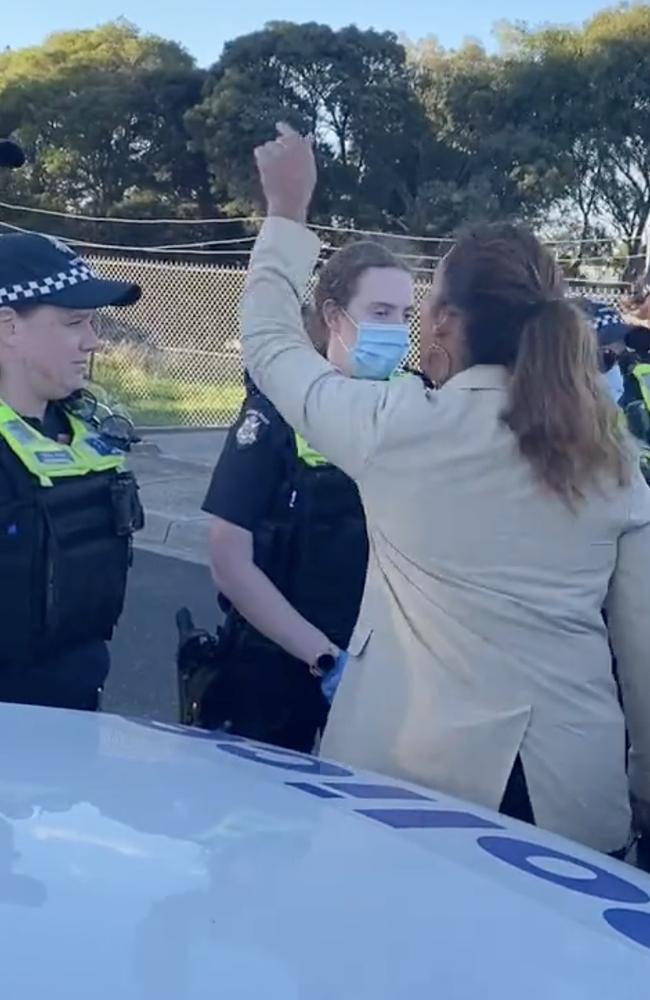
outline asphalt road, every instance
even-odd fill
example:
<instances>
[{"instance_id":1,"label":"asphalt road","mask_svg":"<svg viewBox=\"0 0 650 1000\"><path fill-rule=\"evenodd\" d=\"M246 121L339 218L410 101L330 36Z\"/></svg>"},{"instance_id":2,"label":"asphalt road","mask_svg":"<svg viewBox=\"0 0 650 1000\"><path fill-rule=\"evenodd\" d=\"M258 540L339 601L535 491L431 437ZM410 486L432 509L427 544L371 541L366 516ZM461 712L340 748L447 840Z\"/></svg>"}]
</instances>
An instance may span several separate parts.
<instances>
[{"instance_id":1,"label":"asphalt road","mask_svg":"<svg viewBox=\"0 0 650 1000\"><path fill-rule=\"evenodd\" d=\"M207 567L137 549L129 584L126 609L111 646L112 666L104 697L104 711L125 715L155 718L162 721L177 721L177 708L175 658L177 639L175 616L178 609L184 605L190 608L198 626L213 629L217 622L216 592Z\"/></svg>"}]
</instances>

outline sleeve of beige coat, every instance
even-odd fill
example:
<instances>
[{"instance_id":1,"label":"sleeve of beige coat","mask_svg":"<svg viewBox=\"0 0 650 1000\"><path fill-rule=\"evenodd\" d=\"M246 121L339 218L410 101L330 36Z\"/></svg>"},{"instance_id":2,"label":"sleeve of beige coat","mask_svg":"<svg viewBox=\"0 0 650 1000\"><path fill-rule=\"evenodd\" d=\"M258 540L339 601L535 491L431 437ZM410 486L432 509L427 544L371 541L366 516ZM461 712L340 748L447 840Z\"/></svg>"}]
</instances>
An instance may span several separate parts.
<instances>
[{"instance_id":1,"label":"sleeve of beige coat","mask_svg":"<svg viewBox=\"0 0 650 1000\"><path fill-rule=\"evenodd\" d=\"M396 382L372 382L352 379L342 375L314 349L303 328L301 307L320 249L319 239L305 227L285 219L268 218L263 226L252 254L241 311L242 341L245 365L256 385L268 397L288 423L322 454L354 479L358 479L365 464L376 448L388 415L403 390Z\"/></svg>"},{"instance_id":2,"label":"sleeve of beige coat","mask_svg":"<svg viewBox=\"0 0 650 1000\"><path fill-rule=\"evenodd\" d=\"M628 530L619 539L617 561L607 600L608 626L612 645L617 661L626 719L631 741L630 762L630 787L632 792L646 802L650 802L650 615L648 611L648 582L650 571L650 490L639 474L633 490L633 508Z\"/></svg>"}]
</instances>

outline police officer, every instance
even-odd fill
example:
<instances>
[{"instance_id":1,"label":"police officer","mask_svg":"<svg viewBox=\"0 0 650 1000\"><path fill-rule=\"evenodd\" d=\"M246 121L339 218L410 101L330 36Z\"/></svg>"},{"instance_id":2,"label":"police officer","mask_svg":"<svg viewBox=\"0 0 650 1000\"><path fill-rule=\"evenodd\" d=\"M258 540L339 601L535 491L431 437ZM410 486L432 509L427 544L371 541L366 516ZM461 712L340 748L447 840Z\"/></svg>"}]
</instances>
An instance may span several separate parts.
<instances>
[{"instance_id":1,"label":"police officer","mask_svg":"<svg viewBox=\"0 0 650 1000\"><path fill-rule=\"evenodd\" d=\"M598 340L601 371L603 380L613 401L619 405L624 393L624 379L620 364L620 360L625 351L625 337L630 329L616 307L608 303L586 298L578 298L577 303L593 324Z\"/></svg>"},{"instance_id":2,"label":"police officer","mask_svg":"<svg viewBox=\"0 0 650 1000\"><path fill-rule=\"evenodd\" d=\"M137 301L141 292L137 285L102 279L64 245L38 234L0 235L0 700L91 710L96 710L109 667L107 644L122 611L134 532L143 522L134 476L124 470L125 452L98 427L80 419L71 403L85 387L90 357L98 343L92 324L95 309L107 306L127 306ZM87 398L81 412L90 417Z\"/></svg>"},{"instance_id":3,"label":"police officer","mask_svg":"<svg viewBox=\"0 0 650 1000\"><path fill-rule=\"evenodd\" d=\"M330 670L346 648L356 621L365 581L368 554L365 521L356 485L295 434L270 403L247 377L245 402L217 464L204 507L214 518L211 533L211 567L228 615L220 638L226 666L203 702L202 723L210 728L228 724L237 733L298 750L310 751L327 716L328 704L321 691L320 678ZM413 278L389 251L373 242L360 242L336 252L321 271L312 308L302 312L311 339L343 372L357 378L386 379L402 364L409 347L409 322L413 307Z\"/></svg>"},{"instance_id":4,"label":"police officer","mask_svg":"<svg viewBox=\"0 0 650 1000\"><path fill-rule=\"evenodd\" d=\"M627 426L638 444L640 467L646 481L650 484L650 330L644 326L627 324L619 310L610 304L588 299L580 299L579 303L593 323L599 341L602 378L612 399L624 413Z\"/></svg>"},{"instance_id":5,"label":"police officer","mask_svg":"<svg viewBox=\"0 0 650 1000\"><path fill-rule=\"evenodd\" d=\"M640 467L646 481L650 484L650 393L648 383L650 372L650 329L641 325L627 324L617 308L606 303L583 299L579 303L593 321L600 347L601 370L611 396L625 415L627 425L639 446ZM638 835L637 865L650 872L650 839L642 827ZM613 657L613 669L621 699L617 665ZM627 850L617 853L622 859L629 854ZM604 620L607 624L607 615L603 613Z\"/></svg>"},{"instance_id":6,"label":"police officer","mask_svg":"<svg viewBox=\"0 0 650 1000\"><path fill-rule=\"evenodd\" d=\"M624 394L622 400L623 407L633 402L641 402L646 412L650 415L650 329L642 325L632 325L627 328L625 335L626 354L621 357L620 362L624 377Z\"/></svg>"}]
</instances>

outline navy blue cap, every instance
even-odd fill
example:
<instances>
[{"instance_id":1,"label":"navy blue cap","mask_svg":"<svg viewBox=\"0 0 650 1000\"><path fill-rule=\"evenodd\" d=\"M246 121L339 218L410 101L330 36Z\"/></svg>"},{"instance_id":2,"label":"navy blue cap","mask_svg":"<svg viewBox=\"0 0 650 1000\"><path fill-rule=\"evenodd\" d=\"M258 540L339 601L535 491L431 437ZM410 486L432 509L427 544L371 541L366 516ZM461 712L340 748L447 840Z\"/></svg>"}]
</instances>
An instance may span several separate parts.
<instances>
[{"instance_id":1,"label":"navy blue cap","mask_svg":"<svg viewBox=\"0 0 650 1000\"><path fill-rule=\"evenodd\" d=\"M0 140L0 167L13 168L17 168L22 167L25 161L25 154L18 144L9 139L4 138Z\"/></svg>"},{"instance_id":2,"label":"navy blue cap","mask_svg":"<svg viewBox=\"0 0 650 1000\"><path fill-rule=\"evenodd\" d=\"M579 298L577 303L590 319L595 329L600 347L606 347L618 342L624 342L626 336L630 329L630 325L625 322L619 310L611 304L585 298Z\"/></svg>"},{"instance_id":3,"label":"navy blue cap","mask_svg":"<svg viewBox=\"0 0 650 1000\"><path fill-rule=\"evenodd\" d=\"M97 275L85 261L66 245L52 238L32 233L13 233L0 236L0 307L45 304L70 309L94 309L110 306L126 306L136 303L141 295L140 287L133 283L104 279Z\"/></svg>"}]
</instances>

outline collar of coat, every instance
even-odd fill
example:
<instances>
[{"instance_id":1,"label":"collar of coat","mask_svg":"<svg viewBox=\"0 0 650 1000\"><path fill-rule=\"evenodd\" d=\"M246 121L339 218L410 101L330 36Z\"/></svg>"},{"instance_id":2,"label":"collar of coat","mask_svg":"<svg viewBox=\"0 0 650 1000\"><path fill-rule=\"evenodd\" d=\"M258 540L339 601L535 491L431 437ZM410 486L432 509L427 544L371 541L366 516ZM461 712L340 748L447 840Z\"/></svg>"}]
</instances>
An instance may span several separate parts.
<instances>
[{"instance_id":1,"label":"collar of coat","mask_svg":"<svg viewBox=\"0 0 650 1000\"><path fill-rule=\"evenodd\" d=\"M507 388L508 374L506 367L495 365L478 365L469 368L452 377L443 388L450 387L461 389L503 390Z\"/></svg>"}]
</instances>

